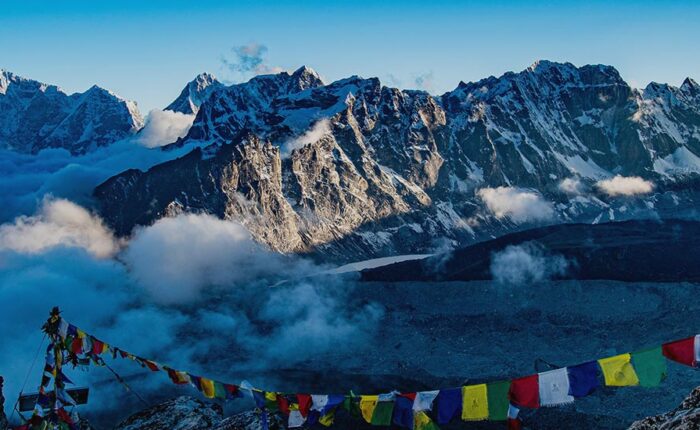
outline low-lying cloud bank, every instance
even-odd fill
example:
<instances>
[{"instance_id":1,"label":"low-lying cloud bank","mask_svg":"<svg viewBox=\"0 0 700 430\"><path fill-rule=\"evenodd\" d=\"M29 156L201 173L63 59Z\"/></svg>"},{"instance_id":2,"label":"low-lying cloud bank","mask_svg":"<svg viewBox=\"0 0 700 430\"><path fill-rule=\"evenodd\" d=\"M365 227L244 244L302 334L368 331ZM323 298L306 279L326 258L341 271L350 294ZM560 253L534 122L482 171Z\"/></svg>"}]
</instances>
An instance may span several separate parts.
<instances>
[{"instance_id":1,"label":"low-lying cloud bank","mask_svg":"<svg viewBox=\"0 0 700 430\"><path fill-rule=\"evenodd\" d=\"M60 306L67 319L98 336L134 353L188 370L235 382L255 369L263 370L280 366L287 367L361 345L374 331L383 311L378 306L355 300L352 281L336 277L316 278L312 276L324 269L303 260L273 253L253 242L243 226L204 215L183 215L158 221L154 225L137 230L129 243L118 242L98 218L79 206L64 200L46 200L36 214L19 218L0 227L0 312L4 318L0 330L0 366L6 379L6 398L15 398L41 340L40 327L52 306ZM94 386L92 410L113 408L122 388L99 368L86 372L70 372L76 383ZM166 378L149 376L131 362L117 360L114 365L123 376L143 375L129 382L144 394L156 391L164 384L170 388ZM38 382L39 369L35 368L25 392Z\"/></svg>"},{"instance_id":2,"label":"low-lying cloud bank","mask_svg":"<svg viewBox=\"0 0 700 430\"><path fill-rule=\"evenodd\" d=\"M610 179L602 180L596 183L597 188L604 193L612 197L619 196L630 196L643 194L647 194L653 191L654 187L653 182L644 179L640 177L625 177L618 175Z\"/></svg>"},{"instance_id":3,"label":"low-lying cloud bank","mask_svg":"<svg viewBox=\"0 0 700 430\"><path fill-rule=\"evenodd\" d=\"M551 203L545 200L540 194L536 192L515 187L499 187L495 188L484 188L478 191L478 195L484 202L489 210L498 218L508 218L517 223L545 221L550 220L554 218L554 210Z\"/></svg>"},{"instance_id":4,"label":"low-lying cloud bank","mask_svg":"<svg viewBox=\"0 0 700 430\"><path fill-rule=\"evenodd\" d=\"M91 214L83 208L65 199L50 199L46 198L36 216L19 216L13 224L0 224L0 251L11 251L28 254L36 254L55 247L71 247L82 248L94 256L100 258L112 257L119 250L119 242L112 233L103 223L101 219Z\"/></svg>"}]
</instances>

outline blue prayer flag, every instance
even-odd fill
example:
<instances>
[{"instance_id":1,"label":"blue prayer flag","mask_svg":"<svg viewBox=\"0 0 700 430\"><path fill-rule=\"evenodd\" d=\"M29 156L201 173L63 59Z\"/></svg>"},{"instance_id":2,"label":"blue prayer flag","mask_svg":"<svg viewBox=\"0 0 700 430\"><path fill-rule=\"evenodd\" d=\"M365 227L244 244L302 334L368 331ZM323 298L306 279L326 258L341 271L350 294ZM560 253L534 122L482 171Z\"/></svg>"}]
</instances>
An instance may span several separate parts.
<instances>
[{"instance_id":1,"label":"blue prayer flag","mask_svg":"<svg viewBox=\"0 0 700 430\"><path fill-rule=\"evenodd\" d=\"M399 395L395 400L392 420L394 424L400 427L412 429L413 427L413 400L407 397Z\"/></svg>"},{"instance_id":2,"label":"blue prayer flag","mask_svg":"<svg viewBox=\"0 0 700 430\"><path fill-rule=\"evenodd\" d=\"M594 390L600 386L598 375L598 364L594 361L593 361L571 367L568 367L569 387L569 394L575 397L583 397L591 394Z\"/></svg>"},{"instance_id":3,"label":"blue prayer flag","mask_svg":"<svg viewBox=\"0 0 700 430\"><path fill-rule=\"evenodd\" d=\"M441 425L447 424L456 417L461 416L462 408L462 392L461 388L448 389L440 390L435 400L435 402L437 409L437 423Z\"/></svg>"}]
</instances>

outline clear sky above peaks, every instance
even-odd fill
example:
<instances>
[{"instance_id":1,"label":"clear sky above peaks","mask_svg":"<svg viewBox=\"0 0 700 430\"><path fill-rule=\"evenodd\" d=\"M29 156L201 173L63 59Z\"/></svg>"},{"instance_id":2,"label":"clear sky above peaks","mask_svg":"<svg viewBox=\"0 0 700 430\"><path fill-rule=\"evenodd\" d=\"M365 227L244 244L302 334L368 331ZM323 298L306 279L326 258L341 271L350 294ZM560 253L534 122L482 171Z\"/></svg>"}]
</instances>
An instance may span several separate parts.
<instances>
[{"instance_id":1,"label":"clear sky above peaks","mask_svg":"<svg viewBox=\"0 0 700 430\"><path fill-rule=\"evenodd\" d=\"M437 94L453 89L460 80L471 81L525 68L539 58L578 64L601 63L614 65L631 85L643 88L650 80L679 85L687 75L700 81L700 1L641 1L534 2L420 1L197 1L45 1L25 0L2 3L0 18L0 67L29 78L58 85L68 92L83 91L96 83L138 103L142 112L168 105L194 76L207 70L228 83L245 80L254 74L309 65L329 81L356 74L366 77L378 76L386 85L424 89Z\"/></svg>"}]
</instances>

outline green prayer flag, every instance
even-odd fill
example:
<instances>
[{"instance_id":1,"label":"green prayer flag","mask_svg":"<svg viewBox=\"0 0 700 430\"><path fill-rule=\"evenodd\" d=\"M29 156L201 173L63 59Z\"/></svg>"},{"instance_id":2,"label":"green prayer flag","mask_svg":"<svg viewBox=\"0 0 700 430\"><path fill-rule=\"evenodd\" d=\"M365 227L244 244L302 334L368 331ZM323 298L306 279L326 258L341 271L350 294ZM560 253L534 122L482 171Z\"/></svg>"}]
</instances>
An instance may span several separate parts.
<instances>
[{"instance_id":1,"label":"green prayer flag","mask_svg":"<svg viewBox=\"0 0 700 430\"><path fill-rule=\"evenodd\" d=\"M227 395L227 393L222 383L215 381L214 382L214 394L215 398L226 399Z\"/></svg>"},{"instance_id":2,"label":"green prayer flag","mask_svg":"<svg viewBox=\"0 0 700 430\"><path fill-rule=\"evenodd\" d=\"M372 415L371 424L379 426L391 426L394 405L394 401L378 401Z\"/></svg>"},{"instance_id":3,"label":"green prayer flag","mask_svg":"<svg viewBox=\"0 0 700 430\"><path fill-rule=\"evenodd\" d=\"M343 402L343 409L345 409L353 419L358 419L362 416L359 405L359 400L360 400L359 396L355 396L352 392L350 394L345 396L345 400Z\"/></svg>"},{"instance_id":4,"label":"green prayer flag","mask_svg":"<svg viewBox=\"0 0 700 430\"><path fill-rule=\"evenodd\" d=\"M508 416L509 403L508 394L510 386L510 381L497 381L499 382L488 383L487 386L488 411L489 415L489 420L496 421L503 421L507 420Z\"/></svg>"},{"instance_id":5,"label":"green prayer flag","mask_svg":"<svg viewBox=\"0 0 700 430\"><path fill-rule=\"evenodd\" d=\"M667 364L662 352L661 346L633 353L632 354L632 363L638 377L640 386L647 387L657 387L665 379L667 372Z\"/></svg>"}]
</instances>

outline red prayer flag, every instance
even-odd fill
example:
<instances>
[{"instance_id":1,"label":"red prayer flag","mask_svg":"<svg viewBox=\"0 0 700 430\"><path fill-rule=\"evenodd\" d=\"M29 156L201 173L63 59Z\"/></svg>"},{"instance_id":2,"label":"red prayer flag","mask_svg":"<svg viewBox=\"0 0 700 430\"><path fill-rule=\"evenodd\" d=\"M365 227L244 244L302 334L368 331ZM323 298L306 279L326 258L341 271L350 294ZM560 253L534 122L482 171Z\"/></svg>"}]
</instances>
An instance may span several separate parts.
<instances>
[{"instance_id":1,"label":"red prayer flag","mask_svg":"<svg viewBox=\"0 0 700 430\"><path fill-rule=\"evenodd\" d=\"M97 339L93 338L92 341L92 353L98 355L102 353L104 349L104 343L101 341Z\"/></svg>"},{"instance_id":2,"label":"red prayer flag","mask_svg":"<svg viewBox=\"0 0 700 430\"><path fill-rule=\"evenodd\" d=\"M82 346L83 344L82 339L78 338L74 338L71 345L71 352L75 354L81 354L82 352Z\"/></svg>"},{"instance_id":3,"label":"red prayer flag","mask_svg":"<svg viewBox=\"0 0 700 430\"><path fill-rule=\"evenodd\" d=\"M289 407L289 403L288 399L284 396L282 395L278 395L277 398L278 407L281 412L285 415L289 415L290 412Z\"/></svg>"},{"instance_id":4,"label":"red prayer flag","mask_svg":"<svg viewBox=\"0 0 700 430\"><path fill-rule=\"evenodd\" d=\"M519 418L511 419L509 418L507 421L507 429L510 430L521 430L522 428L522 423L520 419Z\"/></svg>"},{"instance_id":5,"label":"red prayer flag","mask_svg":"<svg viewBox=\"0 0 700 430\"><path fill-rule=\"evenodd\" d=\"M230 384L224 384L224 387L226 391L231 398L236 397L238 397L239 393L239 386Z\"/></svg>"},{"instance_id":6,"label":"red prayer flag","mask_svg":"<svg viewBox=\"0 0 700 430\"><path fill-rule=\"evenodd\" d=\"M512 403L518 406L530 408L539 408L539 385L538 374L512 380L511 383L509 393L509 398Z\"/></svg>"},{"instance_id":7,"label":"red prayer flag","mask_svg":"<svg viewBox=\"0 0 700 430\"><path fill-rule=\"evenodd\" d=\"M158 371L160 370L157 364L151 361L147 360L144 359L143 361L148 368L152 371Z\"/></svg>"},{"instance_id":8,"label":"red prayer flag","mask_svg":"<svg viewBox=\"0 0 700 430\"><path fill-rule=\"evenodd\" d=\"M409 399L414 402L417 395L417 393L413 392L409 393L404 393L398 394L401 396Z\"/></svg>"},{"instance_id":9,"label":"red prayer flag","mask_svg":"<svg viewBox=\"0 0 700 430\"><path fill-rule=\"evenodd\" d=\"M312 403L312 399L311 395L307 394L297 394L297 397L299 405L299 410L302 416L305 418L307 417Z\"/></svg>"},{"instance_id":10,"label":"red prayer flag","mask_svg":"<svg viewBox=\"0 0 700 430\"><path fill-rule=\"evenodd\" d=\"M696 365L694 348L695 337L690 337L688 338L668 343L662 345L662 351L664 356L673 361L689 366L693 367Z\"/></svg>"}]
</instances>

